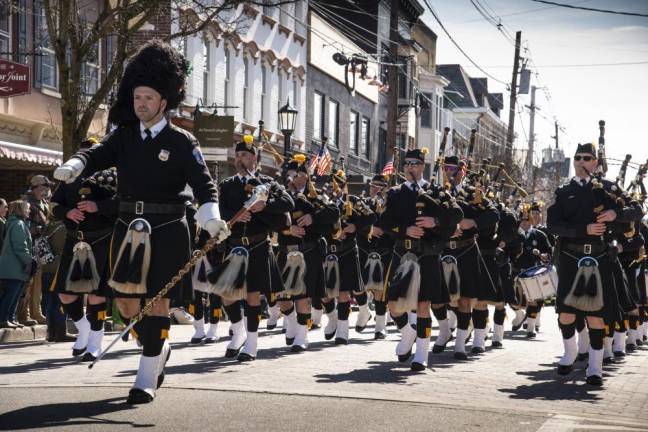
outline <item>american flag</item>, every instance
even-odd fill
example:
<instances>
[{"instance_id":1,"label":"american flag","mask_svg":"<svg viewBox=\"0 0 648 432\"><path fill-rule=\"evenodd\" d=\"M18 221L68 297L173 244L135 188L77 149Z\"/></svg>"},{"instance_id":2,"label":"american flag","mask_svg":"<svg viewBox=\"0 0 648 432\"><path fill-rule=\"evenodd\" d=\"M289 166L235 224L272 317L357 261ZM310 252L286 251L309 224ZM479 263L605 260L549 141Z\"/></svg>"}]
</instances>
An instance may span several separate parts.
<instances>
[{"instance_id":1,"label":"american flag","mask_svg":"<svg viewBox=\"0 0 648 432\"><path fill-rule=\"evenodd\" d=\"M310 169L313 171L317 170L316 173L319 177L327 174L331 167L332 159L327 147L325 143L323 143L318 153L312 157L310 164Z\"/></svg>"},{"instance_id":2,"label":"american flag","mask_svg":"<svg viewBox=\"0 0 648 432\"><path fill-rule=\"evenodd\" d=\"M381 174L384 175L392 175L394 172L393 160L391 161L389 161L384 167Z\"/></svg>"}]
</instances>

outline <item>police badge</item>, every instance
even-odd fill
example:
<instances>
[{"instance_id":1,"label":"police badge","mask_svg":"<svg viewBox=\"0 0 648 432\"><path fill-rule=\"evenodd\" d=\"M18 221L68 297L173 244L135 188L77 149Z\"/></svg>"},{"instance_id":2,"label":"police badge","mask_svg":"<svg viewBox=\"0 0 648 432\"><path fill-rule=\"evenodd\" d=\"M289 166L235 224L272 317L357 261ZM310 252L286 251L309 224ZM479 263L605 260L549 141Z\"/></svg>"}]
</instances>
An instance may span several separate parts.
<instances>
[{"instance_id":1,"label":"police badge","mask_svg":"<svg viewBox=\"0 0 648 432\"><path fill-rule=\"evenodd\" d=\"M168 160L170 153L169 151L162 149L159 154L158 157L161 161L165 162Z\"/></svg>"}]
</instances>

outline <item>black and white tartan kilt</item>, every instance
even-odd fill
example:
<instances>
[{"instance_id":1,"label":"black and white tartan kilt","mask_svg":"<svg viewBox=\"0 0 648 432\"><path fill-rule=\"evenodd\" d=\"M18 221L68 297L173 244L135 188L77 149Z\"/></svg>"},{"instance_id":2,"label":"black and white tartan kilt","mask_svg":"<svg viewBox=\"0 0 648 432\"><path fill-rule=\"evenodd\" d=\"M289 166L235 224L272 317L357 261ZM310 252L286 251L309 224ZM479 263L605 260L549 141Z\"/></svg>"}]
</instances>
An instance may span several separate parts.
<instances>
[{"instance_id":1,"label":"black and white tartan kilt","mask_svg":"<svg viewBox=\"0 0 648 432\"><path fill-rule=\"evenodd\" d=\"M476 243L463 248L457 249L445 249L442 255L451 255L456 258L460 279L460 296L466 298L473 298L482 301L494 301L497 294L495 288L485 273L485 269ZM449 288L445 287L446 291Z\"/></svg>"},{"instance_id":2,"label":"black and white tartan kilt","mask_svg":"<svg viewBox=\"0 0 648 432\"><path fill-rule=\"evenodd\" d=\"M505 301L505 297L500 278L500 273L496 261L495 254L495 250L481 250L482 260L480 260L481 265L480 270L482 273L482 285L485 285L485 289L481 291L483 297L478 297L479 300L487 300L491 302L501 303Z\"/></svg>"},{"instance_id":3,"label":"black and white tartan kilt","mask_svg":"<svg viewBox=\"0 0 648 432\"><path fill-rule=\"evenodd\" d=\"M623 318L620 311L612 263L607 253L595 256L599 264L598 268L600 273L603 291L603 302L604 306L601 310L592 312L584 312L564 304L564 300L570 291L578 269L578 260L586 255L578 253L561 251L558 260L558 276L559 280L558 285L556 303L556 309L558 313L571 313L581 315L592 316L604 318L606 322L611 323Z\"/></svg>"},{"instance_id":4,"label":"black and white tartan kilt","mask_svg":"<svg viewBox=\"0 0 648 432\"><path fill-rule=\"evenodd\" d=\"M364 292L364 284L361 277L359 254L358 248L354 241L353 246L344 249L340 252L333 253L337 256L340 274L340 292Z\"/></svg>"},{"instance_id":5,"label":"black and white tartan kilt","mask_svg":"<svg viewBox=\"0 0 648 432\"><path fill-rule=\"evenodd\" d=\"M88 232L83 232L83 241L87 242L91 246L100 279L98 289L91 293L98 296L107 297L112 297L112 290L108 285L108 280L110 276L110 272L108 267L112 228L108 228L100 231ZM71 263L73 259L73 248L78 242L77 232L72 232L68 231L65 241L59 265L57 269L55 277L54 292L76 295L81 293L66 290L66 281Z\"/></svg>"},{"instance_id":6,"label":"black and white tartan kilt","mask_svg":"<svg viewBox=\"0 0 648 432\"><path fill-rule=\"evenodd\" d=\"M147 220L152 227L151 240L151 256L150 267L147 279L147 293L142 295L138 294L126 294L113 290L113 296L117 298L153 298L168 283L189 260L191 255L190 246L190 237L186 218L180 215L154 214L136 215L128 213L121 213L120 218L115 225L112 238L110 258L110 270L114 269L121 244L128 230L128 225L133 219L142 218ZM185 283L181 280L163 296L178 302L190 301L192 297L192 289L190 284Z\"/></svg>"},{"instance_id":7,"label":"black and white tartan kilt","mask_svg":"<svg viewBox=\"0 0 648 432\"><path fill-rule=\"evenodd\" d=\"M614 271L615 286L617 291L619 305L622 311L626 313L636 309L637 305L637 295L636 291L637 287L636 279L636 275L632 275L628 266L623 266L619 259L615 259L612 264Z\"/></svg>"},{"instance_id":8,"label":"black and white tartan kilt","mask_svg":"<svg viewBox=\"0 0 648 432\"><path fill-rule=\"evenodd\" d=\"M359 256L361 276L366 264L370 253L375 252L381 256L381 260L383 267L383 280L385 281L382 293L373 293L376 295L375 300L380 301L386 301L386 289L391 274L396 269L390 269L390 265L392 261L393 249L388 249L374 250L359 244Z\"/></svg>"},{"instance_id":9,"label":"black and white tartan kilt","mask_svg":"<svg viewBox=\"0 0 648 432\"><path fill-rule=\"evenodd\" d=\"M438 255L416 253L420 270L420 283L418 299L419 302L430 302L433 304L443 304L451 302L448 290L442 280L441 262ZM392 259L389 265L388 275L390 282L394 277L400 263L401 258L405 253L414 251L398 247L395 247L392 255ZM393 291L388 284L385 297L389 301L396 301L399 294Z\"/></svg>"},{"instance_id":10,"label":"black and white tartan kilt","mask_svg":"<svg viewBox=\"0 0 648 432\"><path fill-rule=\"evenodd\" d=\"M283 290L283 284L279 285L281 277L269 238L260 242L246 246L228 244L224 259L234 247L244 247L248 252L248 265L246 277L247 293L253 293L258 292L269 297L273 292L277 292Z\"/></svg>"},{"instance_id":11,"label":"black and white tartan kilt","mask_svg":"<svg viewBox=\"0 0 648 432\"><path fill-rule=\"evenodd\" d=\"M304 279L307 291L305 296L294 296L293 299L305 298L309 298L313 299L318 298L320 299L325 297L325 282L324 269L323 265L325 257L322 252L322 250L317 244L300 250L303 254L306 267ZM287 260L287 256L289 252L285 247L280 245L277 254L278 270L283 271Z\"/></svg>"}]
</instances>

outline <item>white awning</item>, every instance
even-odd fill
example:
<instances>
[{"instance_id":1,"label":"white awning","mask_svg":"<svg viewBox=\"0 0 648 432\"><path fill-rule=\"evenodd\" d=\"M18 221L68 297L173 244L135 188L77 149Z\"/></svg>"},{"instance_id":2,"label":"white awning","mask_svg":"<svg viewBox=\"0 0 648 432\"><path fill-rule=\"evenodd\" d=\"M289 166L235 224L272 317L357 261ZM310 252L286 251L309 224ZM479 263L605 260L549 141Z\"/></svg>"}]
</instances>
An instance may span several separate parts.
<instances>
[{"instance_id":1,"label":"white awning","mask_svg":"<svg viewBox=\"0 0 648 432\"><path fill-rule=\"evenodd\" d=\"M49 166L60 166L63 162L63 156L62 152L43 148L26 145L12 143L4 141L0 141L0 159L3 158Z\"/></svg>"}]
</instances>

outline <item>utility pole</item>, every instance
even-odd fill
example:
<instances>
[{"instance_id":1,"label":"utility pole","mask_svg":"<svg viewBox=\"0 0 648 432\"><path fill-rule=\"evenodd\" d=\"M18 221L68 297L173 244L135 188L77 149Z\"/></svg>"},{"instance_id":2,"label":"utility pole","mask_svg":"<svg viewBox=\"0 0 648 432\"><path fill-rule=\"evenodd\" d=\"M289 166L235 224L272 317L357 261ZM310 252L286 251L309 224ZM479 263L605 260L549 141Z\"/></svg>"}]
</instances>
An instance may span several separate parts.
<instances>
[{"instance_id":1,"label":"utility pole","mask_svg":"<svg viewBox=\"0 0 648 432\"><path fill-rule=\"evenodd\" d=\"M509 167L512 162L512 154L514 135L515 105L516 107L517 87L518 72L520 59L521 31L517 31L516 34L515 51L514 62L510 92L509 115L507 139L506 145L505 162Z\"/></svg>"},{"instance_id":2,"label":"utility pole","mask_svg":"<svg viewBox=\"0 0 648 432\"><path fill-rule=\"evenodd\" d=\"M387 120L387 131L385 155L386 155L386 161L392 160L396 161L396 155L393 154L397 141L396 132L396 128L398 116L398 66L394 65L399 62L397 39L399 39L398 28L399 6L399 0L391 0L390 29L390 64L388 71L388 78L389 92ZM400 167L395 165L394 168L398 173Z\"/></svg>"},{"instance_id":3,"label":"utility pole","mask_svg":"<svg viewBox=\"0 0 648 432\"><path fill-rule=\"evenodd\" d=\"M560 166L562 161L558 158L559 140L559 130L558 123L559 122L555 121L555 135L551 138L554 138L555 142L554 158L555 168L555 188L558 188L560 185Z\"/></svg>"},{"instance_id":4,"label":"utility pole","mask_svg":"<svg viewBox=\"0 0 648 432\"><path fill-rule=\"evenodd\" d=\"M534 132L535 114L536 108L535 104L536 86L531 86L531 102L528 107L530 112L529 138L528 145L528 150L527 157L525 165L528 173L529 173L528 179L528 183L532 188L534 184L533 155L534 157L534 143L535 139Z\"/></svg>"}]
</instances>

